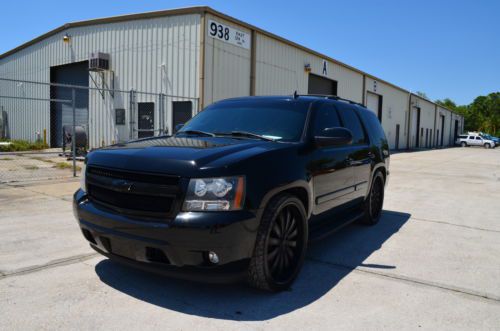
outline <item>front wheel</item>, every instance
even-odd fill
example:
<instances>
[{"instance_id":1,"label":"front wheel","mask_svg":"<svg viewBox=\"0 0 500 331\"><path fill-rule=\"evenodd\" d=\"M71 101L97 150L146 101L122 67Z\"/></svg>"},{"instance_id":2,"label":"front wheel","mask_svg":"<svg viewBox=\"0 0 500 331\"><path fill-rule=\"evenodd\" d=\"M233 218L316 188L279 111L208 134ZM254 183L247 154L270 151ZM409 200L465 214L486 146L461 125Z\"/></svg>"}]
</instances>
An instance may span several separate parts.
<instances>
[{"instance_id":1,"label":"front wheel","mask_svg":"<svg viewBox=\"0 0 500 331\"><path fill-rule=\"evenodd\" d=\"M248 283L252 286L263 290L280 291L289 288L297 276L304 261L308 237L307 219L305 209L301 201L295 196L288 194L281 194L271 200L264 212L257 235L253 256L250 262L248 272Z\"/></svg>"},{"instance_id":2,"label":"front wheel","mask_svg":"<svg viewBox=\"0 0 500 331\"><path fill-rule=\"evenodd\" d=\"M467 143L465 142L461 142L461 147L466 147L467 145Z\"/></svg>"},{"instance_id":3,"label":"front wheel","mask_svg":"<svg viewBox=\"0 0 500 331\"><path fill-rule=\"evenodd\" d=\"M483 146L487 149L491 148L491 145L488 143L487 143Z\"/></svg>"},{"instance_id":4,"label":"front wheel","mask_svg":"<svg viewBox=\"0 0 500 331\"><path fill-rule=\"evenodd\" d=\"M361 218L362 223L369 225L373 225L377 224L381 216L384 198L384 178L381 172L378 171L373 178L371 187L369 195L363 203L362 208L364 213L362 219Z\"/></svg>"}]
</instances>

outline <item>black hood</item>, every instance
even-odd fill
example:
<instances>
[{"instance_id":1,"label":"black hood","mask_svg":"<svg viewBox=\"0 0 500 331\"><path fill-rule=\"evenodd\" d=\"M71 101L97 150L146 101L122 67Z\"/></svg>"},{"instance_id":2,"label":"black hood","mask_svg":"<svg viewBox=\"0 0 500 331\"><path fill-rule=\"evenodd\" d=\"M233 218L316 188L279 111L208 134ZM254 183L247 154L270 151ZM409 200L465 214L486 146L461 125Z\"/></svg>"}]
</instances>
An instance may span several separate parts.
<instances>
[{"instance_id":1,"label":"black hood","mask_svg":"<svg viewBox=\"0 0 500 331\"><path fill-rule=\"evenodd\" d=\"M87 163L91 165L96 165L111 168L176 175L190 177L202 175L201 172L210 171L222 167L226 168L230 165L244 160L252 156L272 150L282 148L287 144L249 139L240 139L213 137L158 137L128 142L95 150L89 153Z\"/></svg>"}]
</instances>

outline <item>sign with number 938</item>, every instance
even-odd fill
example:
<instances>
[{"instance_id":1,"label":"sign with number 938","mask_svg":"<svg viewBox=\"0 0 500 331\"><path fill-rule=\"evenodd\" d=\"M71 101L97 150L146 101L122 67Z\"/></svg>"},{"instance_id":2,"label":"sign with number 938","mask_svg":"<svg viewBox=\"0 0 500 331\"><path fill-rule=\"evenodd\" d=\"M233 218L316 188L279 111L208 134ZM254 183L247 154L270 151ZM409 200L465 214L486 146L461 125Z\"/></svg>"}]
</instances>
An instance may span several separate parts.
<instances>
[{"instance_id":1,"label":"sign with number 938","mask_svg":"<svg viewBox=\"0 0 500 331\"><path fill-rule=\"evenodd\" d=\"M247 33L237 30L232 27L226 25L209 19L208 26L208 33L210 37L241 47L248 49L250 49L250 37Z\"/></svg>"}]
</instances>

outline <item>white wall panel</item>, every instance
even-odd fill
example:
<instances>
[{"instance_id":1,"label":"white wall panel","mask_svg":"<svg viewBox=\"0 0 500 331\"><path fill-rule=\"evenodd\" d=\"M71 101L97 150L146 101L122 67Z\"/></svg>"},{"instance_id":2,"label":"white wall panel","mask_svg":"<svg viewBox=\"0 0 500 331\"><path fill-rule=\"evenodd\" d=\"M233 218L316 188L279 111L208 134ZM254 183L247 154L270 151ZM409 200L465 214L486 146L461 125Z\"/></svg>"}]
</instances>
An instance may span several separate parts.
<instances>
[{"instance_id":1,"label":"white wall panel","mask_svg":"<svg viewBox=\"0 0 500 331\"><path fill-rule=\"evenodd\" d=\"M358 102L362 102L362 85L363 76L356 72L345 67L329 61L327 61L327 74L323 75L323 58L317 56L270 37L257 33L256 42L256 95L292 94L296 90L302 94L307 94L308 90L308 74L304 69L305 64L310 64L312 74L316 74L334 80L338 82L338 96Z\"/></svg>"},{"instance_id":2,"label":"white wall panel","mask_svg":"<svg viewBox=\"0 0 500 331\"><path fill-rule=\"evenodd\" d=\"M251 31L241 26L237 25L215 16L207 14L205 20L206 28L205 43L206 47L205 50L204 105L206 106L216 101L230 97L247 96L250 94L250 90L251 50L216 39L212 38L209 34L208 24L210 20L216 21L251 35Z\"/></svg>"},{"instance_id":3,"label":"white wall panel","mask_svg":"<svg viewBox=\"0 0 500 331\"><path fill-rule=\"evenodd\" d=\"M408 120L409 116L408 111L409 97L409 93L408 93L384 83L377 81L369 77L366 77L366 91L382 96L382 115L381 122L383 127L391 149L394 149L396 144L396 125L399 125L400 129L399 134L399 149L404 149L407 147L408 127Z\"/></svg>"}]
</instances>

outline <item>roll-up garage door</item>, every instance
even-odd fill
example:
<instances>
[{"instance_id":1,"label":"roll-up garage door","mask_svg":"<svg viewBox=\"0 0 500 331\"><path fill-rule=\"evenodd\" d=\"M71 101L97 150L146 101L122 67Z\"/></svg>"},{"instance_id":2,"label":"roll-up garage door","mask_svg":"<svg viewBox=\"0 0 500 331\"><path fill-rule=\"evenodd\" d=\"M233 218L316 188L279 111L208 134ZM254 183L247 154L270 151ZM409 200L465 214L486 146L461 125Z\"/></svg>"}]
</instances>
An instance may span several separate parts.
<instances>
[{"instance_id":1,"label":"roll-up garage door","mask_svg":"<svg viewBox=\"0 0 500 331\"><path fill-rule=\"evenodd\" d=\"M333 80L320 76L312 74L309 74L308 87L308 94L332 95L337 95L337 82Z\"/></svg>"},{"instance_id":2,"label":"roll-up garage door","mask_svg":"<svg viewBox=\"0 0 500 331\"><path fill-rule=\"evenodd\" d=\"M370 92L367 92L367 108L373 112L379 119L380 122L381 120L381 96Z\"/></svg>"},{"instance_id":3,"label":"roll-up garage door","mask_svg":"<svg viewBox=\"0 0 500 331\"><path fill-rule=\"evenodd\" d=\"M88 61L73 63L61 66L51 67L50 76L51 83L82 86L89 87ZM73 125L72 104L70 103L51 102L51 122L50 143L51 147L62 147L62 129L64 125ZM88 131L88 116L89 94L87 89L75 89L76 98L75 103L75 120L77 126L82 126ZM50 92L53 99L57 99L72 100L72 88L57 86L51 86Z\"/></svg>"}]
</instances>

